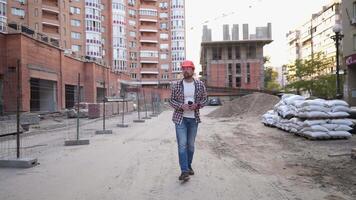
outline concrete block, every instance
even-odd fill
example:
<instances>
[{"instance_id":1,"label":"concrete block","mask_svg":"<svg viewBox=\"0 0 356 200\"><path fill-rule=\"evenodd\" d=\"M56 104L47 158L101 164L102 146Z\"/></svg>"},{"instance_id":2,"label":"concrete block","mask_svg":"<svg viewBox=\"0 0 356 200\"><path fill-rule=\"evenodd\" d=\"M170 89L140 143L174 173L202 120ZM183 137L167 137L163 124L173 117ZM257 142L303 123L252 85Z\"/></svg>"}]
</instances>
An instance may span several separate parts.
<instances>
[{"instance_id":1,"label":"concrete block","mask_svg":"<svg viewBox=\"0 0 356 200\"><path fill-rule=\"evenodd\" d=\"M117 127L122 128L127 128L128 126L128 124L117 124Z\"/></svg>"},{"instance_id":2,"label":"concrete block","mask_svg":"<svg viewBox=\"0 0 356 200\"><path fill-rule=\"evenodd\" d=\"M142 117L142 119L151 119L151 117Z\"/></svg>"},{"instance_id":3,"label":"concrete block","mask_svg":"<svg viewBox=\"0 0 356 200\"><path fill-rule=\"evenodd\" d=\"M138 123L144 123L146 121L142 119L135 119L137 120L133 120L133 122Z\"/></svg>"},{"instance_id":4,"label":"concrete block","mask_svg":"<svg viewBox=\"0 0 356 200\"><path fill-rule=\"evenodd\" d=\"M68 140L66 141L65 142L65 146L69 146L84 145L89 145L89 140Z\"/></svg>"},{"instance_id":5,"label":"concrete block","mask_svg":"<svg viewBox=\"0 0 356 200\"><path fill-rule=\"evenodd\" d=\"M38 161L35 157L35 159L31 158L19 158L21 159L5 160L0 160L0 167L3 168L30 168L35 166L38 165Z\"/></svg>"},{"instance_id":6,"label":"concrete block","mask_svg":"<svg viewBox=\"0 0 356 200\"><path fill-rule=\"evenodd\" d=\"M99 130L94 133L98 134L112 134L113 133L112 130Z\"/></svg>"}]
</instances>

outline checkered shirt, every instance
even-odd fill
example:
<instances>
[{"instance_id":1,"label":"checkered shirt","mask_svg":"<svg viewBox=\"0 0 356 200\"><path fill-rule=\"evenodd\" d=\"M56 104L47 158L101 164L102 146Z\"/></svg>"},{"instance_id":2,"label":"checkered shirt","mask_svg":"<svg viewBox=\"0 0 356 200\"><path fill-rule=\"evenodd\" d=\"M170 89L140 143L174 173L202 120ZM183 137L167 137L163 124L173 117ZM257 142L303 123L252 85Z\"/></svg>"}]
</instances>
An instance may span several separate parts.
<instances>
[{"instance_id":1,"label":"checkered shirt","mask_svg":"<svg viewBox=\"0 0 356 200\"><path fill-rule=\"evenodd\" d=\"M170 105L174 108L174 112L173 114L172 121L177 124L181 124L183 120L183 109L181 108L184 103L184 93L183 80L181 80L177 82L172 84L171 89L171 96L169 101ZM199 109L203 107L204 107L207 101L207 95L205 86L203 82L199 80L194 79L195 91L194 98L194 102L198 104L198 108L195 112L195 119L197 123L201 122L200 118Z\"/></svg>"}]
</instances>

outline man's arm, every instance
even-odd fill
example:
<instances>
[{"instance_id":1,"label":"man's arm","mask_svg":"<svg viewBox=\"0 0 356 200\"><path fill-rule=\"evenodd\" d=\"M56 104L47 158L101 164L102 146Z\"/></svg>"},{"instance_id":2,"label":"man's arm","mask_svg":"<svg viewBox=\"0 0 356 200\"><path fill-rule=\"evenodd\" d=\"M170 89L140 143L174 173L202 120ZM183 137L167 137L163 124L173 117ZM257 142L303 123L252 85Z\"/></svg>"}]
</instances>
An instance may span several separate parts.
<instances>
[{"instance_id":1,"label":"man's arm","mask_svg":"<svg viewBox=\"0 0 356 200\"><path fill-rule=\"evenodd\" d=\"M201 94L202 95L197 98L197 102L193 105L193 108L194 110L202 108L206 105L207 99L207 94L205 85L202 82L201 85L201 89L202 91Z\"/></svg>"},{"instance_id":2,"label":"man's arm","mask_svg":"<svg viewBox=\"0 0 356 200\"><path fill-rule=\"evenodd\" d=\"M182 109L183 103L178 102L176 99L177 99L175 90L176 86L174 83L171 88L171 95L169 101L170 106L177 110L178 110Z\"/></svg>"}]
</instances>

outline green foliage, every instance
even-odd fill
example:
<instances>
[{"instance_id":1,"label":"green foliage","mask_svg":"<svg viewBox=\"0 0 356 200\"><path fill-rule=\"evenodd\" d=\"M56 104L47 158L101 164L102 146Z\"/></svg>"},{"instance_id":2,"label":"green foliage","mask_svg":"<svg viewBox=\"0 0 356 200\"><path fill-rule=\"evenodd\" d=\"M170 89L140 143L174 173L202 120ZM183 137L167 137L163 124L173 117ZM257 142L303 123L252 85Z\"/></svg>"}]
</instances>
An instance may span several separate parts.
<instances>
[{"instance_id":1,"label":"green foliage","mask_svg":"<svg viewBox=\"0 0 356 200\"><path fill-rule=\"evenodd\" d=\"M274 68L270 67L266 67L265 70L264 84L265 89L270 90L275 90L273 91L280 90L281 87L277 81L278 76L278 72L272 69Z\"/></svg>"},{"instance_id":2,"label":"green foliage","mask_svg":"<svg viewBox=\"0 0 356 200\"><path fill-rule=\"evenodd\" d=\"M293 90L298 93L302 91L306 91L312 96L328 99L334 98L336 94L336 74L328 74L328 70L333 64L332 60L321 53L316 53L312 59L302 60L296 60L293 65L288 66L288 74L287 79L290 84L287 85L287 90Z\"/></svg>"}]
</instances>

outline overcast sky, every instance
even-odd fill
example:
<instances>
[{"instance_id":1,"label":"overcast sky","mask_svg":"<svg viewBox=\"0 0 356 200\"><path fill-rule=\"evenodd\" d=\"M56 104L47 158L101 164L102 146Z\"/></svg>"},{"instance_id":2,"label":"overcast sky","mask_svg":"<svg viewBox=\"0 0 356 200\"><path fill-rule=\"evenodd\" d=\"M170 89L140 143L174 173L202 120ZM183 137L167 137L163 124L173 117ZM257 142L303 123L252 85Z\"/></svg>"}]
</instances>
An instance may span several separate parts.
<instances>
[{"instance_id":1,"label":"overcast sky","mask_svg":"<svg viewBox=\"0 0 356 200\"><path fill-rule=\"evenodd\" d=\"M240 35L241 35L243 23L248 23L250 33L255 34L255 26L266 26L268 22L272 22L272 36L273 42L264 48L264 54L271 57L271 63L275 68L287 63L287 41L285 36L288 31L293 29L310 19L312 14L320 11L324 5L328 4L333 0L215 0L211 1L203 0L185 0L186 10L186 29L187 53L186 58L194 61L198 71L202 70L199 63L200 51L200 46L202 34L202 28L205 23L212 30L213 40L222 40L222 24L229 24L231 30L232 24L239 24L240 28Z\"/></svg>"}]
</instances>

